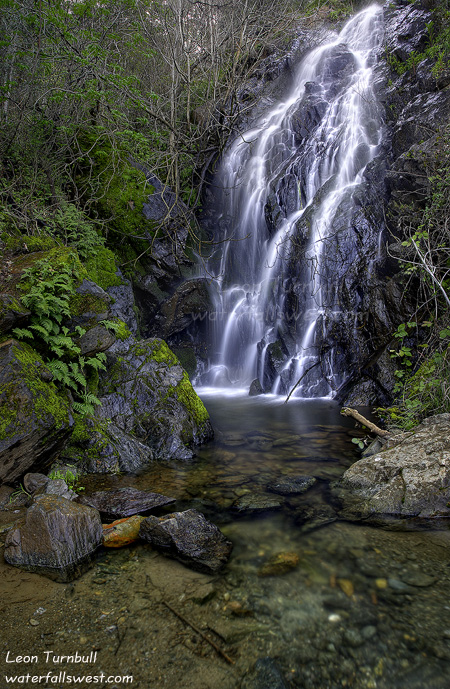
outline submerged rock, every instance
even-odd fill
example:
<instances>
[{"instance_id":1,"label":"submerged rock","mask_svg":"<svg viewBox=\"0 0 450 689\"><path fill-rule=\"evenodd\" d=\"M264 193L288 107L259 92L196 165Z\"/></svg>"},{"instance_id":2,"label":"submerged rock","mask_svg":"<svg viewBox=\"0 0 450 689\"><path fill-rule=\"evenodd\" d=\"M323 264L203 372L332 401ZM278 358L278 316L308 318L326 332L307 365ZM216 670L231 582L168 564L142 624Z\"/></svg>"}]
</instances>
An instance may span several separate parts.
<instances>
[{"instance_id":1,"label":"submerged rock","mask_svg":"<svg viewBox=\"0 0 450 689\"><path fill-rule=\"evenodd\" d=\"M89 563L94 552L102 542L103 534L100 516L97 510L87 506L77 504L58 496L41 496L36 498L33 504L27 511L24 519L9 532L6 539L4 555L6 562L22 569L42 574L58 581L67 582L81 575Z\"/></svg>"},{"instance_id":2,"label":"submerged rock","mask_svg":"<svg viewBox=\"0 0 450 689\"><path fill-rule=\"evenodd\" d=\"M310 504L298 510L295 522L300 528L301 532L306 533L330 524L337 520L337 515L334 509L328 505L312 505Z\"/></svg>"},{"instance_id":3,"label":"submerged rock","mask_svg":"<svg viewBox=\"0 0 450 689\"><path fill-rule=\"evenodd\" d=\"M233 505L233 509L240 513L259 513L281 509L283 503L283 499L272 496L250 493L237 498Z\"/></svg>"},{"instance_id":4,"label":"submerged rock","mask_svg":"<svg viewBox=\"0 0 450 689\"><path fill-rule=\"evenodd\" d=\"M124 487L122 488L95 492L88 496L80 496L77 502L96 508L104 517L111 518L123 518L143 512L149 512L163 506L174 503L176 499L156 493L141 491L132 487Z\"/></svg>"},{"instance_id":5,"label":"submerged rock","mask_svg":"<svg viewBox=\"0 0 450 689\"><path fill-rule=\"evenodd\" d=\"M51 374L39 355L29 345L13 340L3 343L0 349L0 481L13 481L18 478L34 465L38 467L47 465L62 448L68 438L73 421L69 408L68 396L59 392L51 380Z\"/></svg>"},{"instance_id":6,"label":"submerged rock","mask_svg":"<svg viewBox=\"0 0 450 689\"><path fill-rule=\"evenodd\" d=\"M287 476L282 478L276 482L272 483L267 486L267 490L282 495L296 495L303 494L313 486L318 481L312 476L303 475L305 476L295 476L289 477Z\"/></svg>"},{"instance_id":7,"label":"submerged rock","mask_svg":"<svg viewBox=\"0 0 450 689\"><path fill-rule=\"evenodd\" d=\"M253 671L246 676L242 684L242 689L287 689L288 687L287 683L285 682L278 664L270 657L261 658L256 661Z\"/></svg>"},{"instance_id":8,"label":"submerged rock","mask_svg":"<svg viewBox=\"0 0 450 689\"><path fill-rule=\"evenodd\" d=\"M141 523L140 536L158 550L199 571L210 573L216 573L225 565L229 558L233 545L216 526L205 519L204 515L193 509L182 512L175 513L159 518L150 516Z\"/></svg>"},{"instance_id":9,"label":"submerged rock","mask_svg":"<svg viewBox=\"0 0 450 689\"><path fill-rule=\"evenodd\" d=\"M258 571L258 576L262 577L271 576L278 576L286 573L296 568L299 563L299 557L297 553L293 552L281 552L271 557Z\"/></svg>"},{"instance_id":10,"label":"submerged rock","mask_svg":"<svg viewBox=\"0 0 450 689\"><path fill-rule=\"evenodd\" d=\"M390 523L394 520L421 521L444 519L450 518L450 414L442 414L427 419L399 444L392 448L360 460L351 466L344 474L342 478L334 487L334 493L342 503L343 509L340 515L349 519L361 519L376 523Z\"/></svg>"}]
</instances>

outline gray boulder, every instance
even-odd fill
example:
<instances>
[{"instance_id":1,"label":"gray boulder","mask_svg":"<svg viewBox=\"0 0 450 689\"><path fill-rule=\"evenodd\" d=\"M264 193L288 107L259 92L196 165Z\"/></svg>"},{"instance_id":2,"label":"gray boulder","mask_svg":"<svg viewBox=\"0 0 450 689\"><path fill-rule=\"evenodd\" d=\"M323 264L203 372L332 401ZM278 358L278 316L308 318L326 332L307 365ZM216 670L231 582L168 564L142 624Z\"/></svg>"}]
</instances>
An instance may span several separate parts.
<instances>
[{"instance_id":1,"label":"gray boulder","mask_svg":"<svg viewBox=\"0 0 450 689\"><path fill-rule=\"evenodd\" d=\"M41 358L30 346L14 340L10 340L0 345L0 482L16 480L32 466L43 467L50 463L53 457L60 452L70 434L70 430L73 423L67 396L59 392L53 383L48 381L51 375Z\"/></svg>"},{"instance_id":2,"label":"gray boulder","mask_svg":"<svg viewBox=\"0 0 450 689\"><path fill-rule=\"evenodd\" d=\"M207 521L204 515L193 509L182 512L175 513L159 518L150 516L141 523L139 535L143 539L152 544L152 546L163 553L171 556L196 570L209 573L216 573L225 565L229 558L232 548L232 544L215 525Z\"/></svg>"},{"instance_id":3,"label":"gray boulder","mask_svg":"<svg viewBox=\"0 0 450 689\"><path fill-rule=\"evenodd\" d=\"M87 355L88 356L99 352L103 352L111 347L115 343L116 339L115 335L109 330L101 324L98 324L86 331L79 341L79 347L83 356Z\"/></svg>"},{"instance_id":4,"label":"gray boulder","mask_svg":"<svg viewBox=\"0 0 450 689\"><path fill-rule=\"evenodd\" d=\"M9 532L6 539L4 555L6 562L22 569L42 574L58 581L67 582L81 575L91 560L92 555L102 542L103 531L99 513L93 508L75 503L58 496L45 495L36 498L33 504L27 511L24 519Z\"/></svg>"},{"instance_id":5,"label":"gray boulder","mask_svg":"<svg viewBox=\"0 0 450 689\"><path fill-rule=\"evenodd\" d=\"M350 519L362 519L375 523L390 523L394 520L402 520L427 523L450 517L450 414L441 414L427 419L411 433L406 435L396 446L359 460L348 469L333 489L343 508L339 516Z\"/></svg>"},{"instance_id":6,"label":"gray boulder","mask_svg":"<svg viewBox=\"0 0 450 689\"><path fill-rule=\"evenodd\" d=\"M72 490L71 490L63 479L49 479L46 483L35 491L34 496L49 495L54 496L58 496L64 498L68 500L73 500L78 497L76 493Z\"/></svg>"}]
</instances>

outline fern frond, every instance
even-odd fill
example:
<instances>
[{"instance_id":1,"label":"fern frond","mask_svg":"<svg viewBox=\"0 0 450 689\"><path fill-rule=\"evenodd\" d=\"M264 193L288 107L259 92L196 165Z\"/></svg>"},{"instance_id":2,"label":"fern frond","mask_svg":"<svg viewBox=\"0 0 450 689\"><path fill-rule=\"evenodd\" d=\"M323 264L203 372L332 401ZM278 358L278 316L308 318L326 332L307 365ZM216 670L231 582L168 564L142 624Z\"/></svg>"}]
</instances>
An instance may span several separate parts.
<instances>
[{"instance_id":1,"label":"fern frond","mask_svg":"<svg viewBox=\"0 0 450 689\"><path fill-rule=\"evenodd\" d=\"M14 336L20 339L28 338L33 339L34 337L33 333L29 330L28 329L14 328L12 332L13 332Z\"/></svg>"}]
</instances>

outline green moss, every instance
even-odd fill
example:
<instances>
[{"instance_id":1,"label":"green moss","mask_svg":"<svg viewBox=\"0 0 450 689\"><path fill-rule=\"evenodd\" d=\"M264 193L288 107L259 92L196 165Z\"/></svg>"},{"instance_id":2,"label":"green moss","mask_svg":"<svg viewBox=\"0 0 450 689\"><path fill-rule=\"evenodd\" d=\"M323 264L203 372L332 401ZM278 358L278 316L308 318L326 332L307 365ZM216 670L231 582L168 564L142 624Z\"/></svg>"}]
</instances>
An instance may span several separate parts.
<instances>
[{"instance_id":1,"label":"green moss","mask_svg":"<svg viewBox=\"0 0 450 689\"><path fill-rule=\"evenodd\" d=\"M86 270L89 278L105 290L106 290L110 287L123 284L121 279L116 275L117 269L114 253L109 249L105 247L101 247L86 263Z\"/></svg>"},{"instance_id":2,"label":"green moss","mask_svg":"<svg viewBox=\"0 0 450 689\"><path fill-rule=\"evenodd\" d=\"M114 318L113 321L119 326L114 331L117 338L121 341L123 341L127 339L131 336L131 332L125 322L118 318Z\"/></svg>"},{"instance_id":3,"label":"green moss","mask_svg":"<svg viewBox=\"0 0 450 689\"><path fill-rule=\"evenodd\" d=\"M22 252L32 253L33 252L47 251L57 246L56 242L52 237L47 236L20 235L22 236L5 236L5 247L15 253Z\"/></svg>"},{"instance_id":4,"label":"green moss","mask_svg":"<svg viewBox=\"0 0 450 689\"><path fill-rule=\"evenodd\" d=\"M165 341L155 338L150 357L155 361L159 363L166 363L170 366L179 364L178 359L170 349Z\"/></svg>"},{"instance_id":5,"label":"green moss","mask_svg":"<svg viewBox=\"0 0 450 689\"><path fill-rule=\"evenodd\" d=\"M203 403L196 393L189 379L187 372L184 370L182 379L177 386L175 392L179 401L183 404L190 414L195 423L199 427L209 420L209 415Z\"/></svg>"},{"instance_id":6,"label":"green moss","mask_svg":"<svg viewBox=\"0 0 450 689\"><path fill-rule=\"evenodd\" d=\"M51 382L42 381L41 374L43 370L47 370L42 359L29 345L22 343L15 343L12 350L15 358L20 365L12 380L0 387L0 395L2 402L0 409L0 440L14 436L18 430L16 426L18 413L21 412L20 420L23 424L23 419L34 414L37 421L49 422L53 418L56 427L60 429L68 424L69 416L69 404L66 396L59 393L55 385ZM19 395L17 382L21 379L23 383L32 393L32 399Z\"/></svg>"},{"instance_id":7,"label":"green moss","mask_svg":"<svg viewBox=\"0 0 450 689\"><path fill-rule=\"evenodd\" d=\"M139 342L133 346L132 351L135 356L141 356L145 357L145 361L149 361L152 360L158 363L165 363L170 367L174 365L179 365L180 362L167 345L166 342L158 338L153 338L152 340Z\"/></svg>"},{"instance_id":8,"label":"green moss","mask_svg":"<svg viewBox=\"0 0 450 689\"><path fill-rule=\"evenodd\" d=\"M85 295L75 294L70 298L69 306L72 316L80 316L83 314L87 314L91 313L96 314L106 313L108 310L108 303L103 299L89 294Z\"/></svg>"},{"instance_id":9,"label":"green moss","mask_svg":"<svg viewBox=\"0 0 450 689\"><path fill-rule=\"evenodd\" d=\"M74 424L71 439L71 443L80 444L87 443L89 439L92 432L88 425L88 421L91 417L76 414L74 418Z\"/></svg>"}]
</instances>

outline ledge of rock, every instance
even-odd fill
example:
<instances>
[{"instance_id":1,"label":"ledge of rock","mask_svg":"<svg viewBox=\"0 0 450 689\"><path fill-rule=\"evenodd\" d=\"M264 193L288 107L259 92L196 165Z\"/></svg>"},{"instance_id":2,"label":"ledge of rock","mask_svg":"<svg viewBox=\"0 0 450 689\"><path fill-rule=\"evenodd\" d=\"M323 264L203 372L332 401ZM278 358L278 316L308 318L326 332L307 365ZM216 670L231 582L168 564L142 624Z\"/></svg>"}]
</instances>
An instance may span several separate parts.
<instances>
[{"instance_id":1,"label":"ledge of rock","mask_svg":"<svg viewBox=\"0 0 450 689\"><path fill-rule=\"evenodd\" d=\"M48 464L64 445L74 421L70 414L68 397L57 391L56 387L51 381L51 375L41 358L29 345L13 340L9 340L0 345L0 482L5 481L12 482L23 474L32 466L40 467Z\"/></svg>"},{"instance_id":2,"label":"ledge of rock","mask_svg":"<svg viewBox=\"0 0 450 689\"><path fill-rule=\"evenodd\" d=\"M67 582L81 575L90 562L92 554L102 542L103 532L100 516L97 510L84 505L80 505L59 496L45 495L36 498L32 506L28 509L24 518L7 535L4 555L6 562L22 569L42 574L58 581Z\"/></svg>"},{"instance_id":3,"label":"ledge of rock","mask_svg":"<svg viewBox=\"0 0 450 689\"><path fill-rule=\"evenodd\" d=\"M150 516L141 523L140 532L140 537L150 543L155 548L163 553L171 556L192 568L202 572L217 573L227 562L232 549L232 544L216 526L205 519L204 515L193 509L183 512L173 513L161 518Z\"/></svg>"},{"instance_id":4,"label":"ledge of rock","mask_svg":"<svg viewBox=\"0 0 450 689\"><path fill-rule=\"evenodd\" d=\"M404 436L398 445L358 461L346 471L340 481L333 486L333 493L342 506L339 517L351 520L364 520L372 523L391 525L395 528L416 523L435 526L437 521L450 519L450 414L441 414L424 420L410 435Z\"/></svg>"},{"instance_id":5,"label":"ledge of rock","mask_svg":"<svg viewBox=\"0 0 450 689\"><path fill-rule=\"evenodd\" d=\"M132 487L124 487L119 489L104 491L98 491L88 496L82 496L77 499L79 503L95 508L105 517L115 519L127 517L141 513L149 512L156 509L175 502L175 498L167 497L161 494L139 490Z\"/></svg>"}]
</instances>

